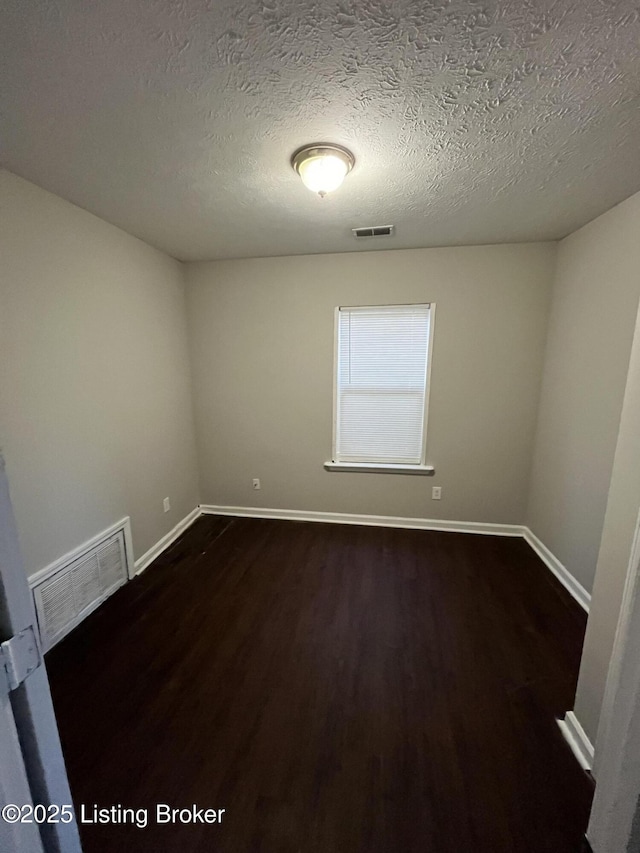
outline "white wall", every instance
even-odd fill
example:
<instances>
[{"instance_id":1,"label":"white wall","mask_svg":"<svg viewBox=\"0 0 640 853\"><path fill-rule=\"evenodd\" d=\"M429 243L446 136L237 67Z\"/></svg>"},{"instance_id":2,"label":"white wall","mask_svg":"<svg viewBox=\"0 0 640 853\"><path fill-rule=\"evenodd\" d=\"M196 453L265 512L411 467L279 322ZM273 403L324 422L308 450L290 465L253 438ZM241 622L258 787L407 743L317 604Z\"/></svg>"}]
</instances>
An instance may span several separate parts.
<instances>
[{"instance_id":1,"label":"white wall","mask_svg":"<svg viewBox=\"0 0 640 853\"><path fill-rule=\"evenodd\" d=\"M640 198L637 194L560 242L554 286L527 515L527 525L588 590L592 589L617 438L640 288ZM614 604L619 594L615 583L610 593Z\"/></svg>"},{"instance_id":2,"label":"white wall","mask_svg":"<svg viewBox=\"0 0 640 853\"><path fill-rule=\"evenodd\" d=\"M375 514L505 523L523 523L555 250L553 243L290 257L191 264L187 267L190 332L203 503ZM326 472L322 464L331 457L334 311L337 305L382 304L428 301L437 303L426 461L436 467L435 478L368 473ZM429 499L433 484L444 487L440 503ZM262 478L262 492L251 491L251 478Z\"/></svg>"},{"instance_id":3,"label":"white wall","mask_svg":"<svg viewBox=\"0 0 640 853\"><path fill-rule=\"evenodd\" d=\"M127 514L131 516L136 557L144 552L199 503L188 362L182 265L111 225L3 170L0 174L0 228L2 248L0 335L0 444L4 451L26 570L33 573ZM164 515L161 500L170 495L172 510Z\"/></svg>"}]
</instances>

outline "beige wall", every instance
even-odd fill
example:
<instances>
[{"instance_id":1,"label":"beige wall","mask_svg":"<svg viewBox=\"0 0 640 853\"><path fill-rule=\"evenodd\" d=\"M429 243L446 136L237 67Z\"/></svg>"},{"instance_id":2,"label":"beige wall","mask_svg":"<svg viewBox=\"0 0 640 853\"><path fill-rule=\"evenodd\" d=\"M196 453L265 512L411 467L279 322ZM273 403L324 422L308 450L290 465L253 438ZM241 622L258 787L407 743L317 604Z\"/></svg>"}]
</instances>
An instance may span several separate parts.
<instances>
[{"instance_id":1,"label":"beige wall","mask_svg":"<svg viewBox=\"0 0 640 853\"><path fill-rule=\"evenodd\" d=\"M0 289L0 444L4 451L26 568L30 575L125 515L131 515L135 553L138 557L199 503L187 350L182 267L179 263L101 220L7 172L0 172L0 229L2 245L2 274ZM171 497L172 510L164 515L161 500Z\"/></svg>"},{"instance_id":2,"label":"beige wall","mask_svg":"<svg viewBox=\"0 0 640 853\"><path fill-rule=\"evenodd\" d=\"M188 304L203 503L510 523L523 522L543 351L549 292L555 256L554 244L532 244L277 258L192 264L188 266ZM331 456L334 308L339 305L415 302L437 302L426 461L436 467L436 477L326 472L322 465ZM442 485L442 501L431 501L431 486ZM251 491L251 478L262 478L262 492Z\"/></svg>"},{"instance_id":3,"label":"beige wall","mask_svg":"<svg viewBox=\"0 0 640 853\"><path fill-rule=\"evenodd\" d=\"M592 741L596 741L599 749L603 746L606 732L598 727L608 670L640 506L640 316L639 312L634 339L617 444L594 585L594 593L586 634L575 706L575 712ZM607 717L611 710L608 706Z\"/></svg>"},{"instance_id":4,"label":"beige wall","mask_svg":"<svg viewBox=\"0 0 640 853\"><path fill-rule=\"evenodd\" d=\"M640 289L640 197L639 193L560 242L553 294L527 517L527 525L589 591L592 587L606 507Z\"/></svg>"},{"instance_id":5,"label":"beige wall","mask_svg":"<svg viewBox=\"0 0 640 853\"><path fill-rule=\"evenodd\" d=\"M588 833L593 850L599 853L640 850L640 760L640 589L638 585L638 552L633 546L640 501L640 342L640 311L637 320L617 446L594 587L594 603L589 620L579 683L576 710L593 728L598 720L592 719L593 709L599 707L601 697L593 692L593 684L600 685L607 667L610 645L610 626L616 623L619 596L611 596L611 584L619 591L630 566L629 585L624 596L623 613L616 634L614 654L607 681L607 688L598 726L594 767L597 783Z\"/></svg>"}]
</instances>

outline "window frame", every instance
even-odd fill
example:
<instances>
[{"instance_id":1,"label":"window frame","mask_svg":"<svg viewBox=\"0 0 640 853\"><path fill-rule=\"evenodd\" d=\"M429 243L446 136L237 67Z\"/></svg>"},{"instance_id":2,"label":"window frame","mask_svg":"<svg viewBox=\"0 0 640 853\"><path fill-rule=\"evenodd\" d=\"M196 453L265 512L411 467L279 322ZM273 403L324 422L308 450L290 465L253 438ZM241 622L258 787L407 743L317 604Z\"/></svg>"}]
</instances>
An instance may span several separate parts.
<instances>
[{"instance_id":1,"label":"window frame","mask_svg":"<svg viewBox=\"0 0 640 853\"><path fill-rule=\"evenodd\" d=\"M428 417L431 388L431 379L433 358L436 302L413 302L409 303L357 305L339 305L334 310L334 348L333 371L333 405L331 461L325 463L325 469L333 471L368 471L388 473L421 474L432 475L435 471L434 467L426 463L427 455ZM405 308L414 306L424 306L429 308L429 330L427 346L427 358L423 417L421 454L419 463L397 463L386 461L346 461L337 459L338 407L339 336L340 310L359 309L363 310L381 308Z\"/></svg>"}]
</instances>

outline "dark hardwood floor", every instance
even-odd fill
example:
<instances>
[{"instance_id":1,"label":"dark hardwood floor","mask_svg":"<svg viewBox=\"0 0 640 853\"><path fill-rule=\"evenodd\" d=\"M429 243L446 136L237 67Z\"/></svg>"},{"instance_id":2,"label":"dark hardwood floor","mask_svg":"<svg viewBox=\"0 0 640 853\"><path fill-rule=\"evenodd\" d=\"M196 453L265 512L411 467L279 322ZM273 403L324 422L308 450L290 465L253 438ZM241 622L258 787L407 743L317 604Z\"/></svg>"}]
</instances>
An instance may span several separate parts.
<instances>
[{"instance_id":1,"label":"dark hardwood floor","mask_svg":"<svg viewBox=\"0 0 640 853\"><path fill-rule=\"evenodd\" d=\"M477 535L205 516L141 576L125 586L46 657L75 806L150 808L149 826L80 825L85 851L339 853L579 853L593 790L562 738L554 719L572 707L586 616L522 540ZM155 803L225 809L221 824L156 825Z\"/></svg>"}]
</instances>

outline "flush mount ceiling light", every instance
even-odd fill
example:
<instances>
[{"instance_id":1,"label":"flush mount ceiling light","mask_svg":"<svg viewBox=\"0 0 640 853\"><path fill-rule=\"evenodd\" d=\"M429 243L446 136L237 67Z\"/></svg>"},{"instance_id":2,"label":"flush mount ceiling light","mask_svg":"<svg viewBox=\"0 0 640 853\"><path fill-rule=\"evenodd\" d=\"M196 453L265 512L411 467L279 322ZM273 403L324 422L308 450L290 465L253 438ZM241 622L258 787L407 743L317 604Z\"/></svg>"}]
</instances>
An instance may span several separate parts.
<instances>
[{"instance_id":1,"label":"flush mount ceiling light","mask_svg":"<svg viewBox=\"0 0 640 853\"><path fill-rule=\"evenodd\" d=\"M302 147L293 154L291 161L292 167L299 175L307 188L323 197L328 193L338 188L355 163L355 159L352 153L345 148L337 145L316 143Z\"/></svg>"}]
</instances>

